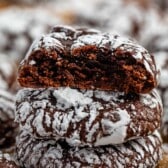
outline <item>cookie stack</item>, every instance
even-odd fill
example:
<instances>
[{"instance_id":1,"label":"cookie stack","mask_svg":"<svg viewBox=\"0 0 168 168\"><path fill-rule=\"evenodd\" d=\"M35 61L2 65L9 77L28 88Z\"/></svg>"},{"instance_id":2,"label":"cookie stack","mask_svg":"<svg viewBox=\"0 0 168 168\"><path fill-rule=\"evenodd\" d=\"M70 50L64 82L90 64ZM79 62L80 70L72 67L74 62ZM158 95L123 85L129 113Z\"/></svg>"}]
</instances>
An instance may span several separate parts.
<instances>
[{"instance_id":1,"label":"cookie stack","mask_svg":"<svg viewBox=\"0 0 168 168\"><path fill-rule=\"evenodd\" d=\"M154 88L157 86L159 72L156 67L154 59L145 49L134 42L116 35L104 33L91 29L80 28L76 29L66 26L55 26L50 34L43 36L35 41L30 48L25 58L21 63L19 69L18 80L23 89L18 92L16 103L16 120L20 125L21 130L17 140L16 156L20 166L28 168L29 167L39 168L48 167L102 167L106 168L131 167L155 167L161 157L161 141L157 131L160 125L160 121L162 113L162 104L159 96Z\"/></svg>"}]
</instances>

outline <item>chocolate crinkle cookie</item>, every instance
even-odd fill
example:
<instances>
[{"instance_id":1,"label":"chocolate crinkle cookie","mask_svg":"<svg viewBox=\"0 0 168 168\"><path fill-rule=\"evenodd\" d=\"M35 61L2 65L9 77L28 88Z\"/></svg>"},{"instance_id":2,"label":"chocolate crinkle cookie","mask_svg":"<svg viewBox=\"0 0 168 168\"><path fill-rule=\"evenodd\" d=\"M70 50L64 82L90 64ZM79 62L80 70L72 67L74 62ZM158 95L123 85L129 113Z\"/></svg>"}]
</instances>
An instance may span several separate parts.
<instances>
[{"instance_id":1,"label":"chocolate crinkle cookie","mask_svg":"<svg viewBox=\"0 0 168 168\"><path fill-rule=\"evenodd\" d=\"M119 92L92 90L82 90L65 87L56 89L55 88L41 89L24 89L19 91L16 101L16 116L15 120L21 125L21 129L27 131L36 138L43 139L55 138L56 140L61 139L65 139L68 144L72 146L96 146L112 144L119 144L134 138L141 136L146 136L152 133L159 127L163 109L160 97L155 90L148 94L126 94Z\"/></svg>"},{"instance_id":2,"label":"chocolate crinkle cookie","mask_svg":"<svg viewBox=\"0 0 168 168\"><path fill-rule=\"evenodd\" d=\"M115 146L107 146L91 148L82 148L76 147L72 148L67 145L64 141L60 141L56 142L55 140L41 140L41 141L33 139L26 131L22 131L18 137L17 142L16 152L17 154L17 158L21 166L25 167L38 168L46 167L47 168L53 168L57 167L62 168L68 168L73 167L77 168L86 167L98 168L96 167L107 168L117 168L121 167L126 168L130 167L133 168L142 167L147 168L151 168L155 167L160 159L162 154L161 147L161 141L159 136L157 132L152 135L146 137L142 137L138 139L129 141L129 142Z\"/></svg>"},{"instance_id":3,"label":"chocolate crinkle cookie","mask_svg":"<svg viewBox=\"0 0 168 168\"><path fill-rule=\"evenodd\" d=\"M21 86L26 87L31 87L35 88L40 87L55 87L66 86L84 89L93 89L118 91L128 93L128 92L143 93L147 93L157 86L159 72L156 66L153 56L149 54L147 50L142 47L135 42L121 37L117 35L102 33L96 30L80 28L76 29L65 26L55 26L51 33L41 37L34 42L30 48L25 58L20 65L18 77L18 80Z\"/></svg>"},{"instance_id":4,"label":"chocolate crinkle cookie","mask_svg":"<svg viewBox=\"0 0 168 168\"><path fill-rule=\"evenodd\" d=\"M9 147L15 143L15 137L17 133L18 128L18 124L14 122L14 112L15 108L14 103L15 100L13 94L12 96L9 92L2 90L0 90L0 146L1 150L3 148Z\"/></svg>"},{"instance_id":5,"label":"chocolate crinkle cookie","mask_svg":"<svg viewBox=\"0 0 168 168\"><path fill-rule=\"evenodd\" d=\"M0 168L20 168L16 163L14 159L15 158L12 158L9 154L5 153L2 153L0 150Z\"/></svg>"},{"instance_id":6,"label":"chocolate crinkle cookie","mask_svg":"<svg viewBox=\"0 0 168 168\"><path fill-rule=\"evenodd\" d=\"M156 52L155 54L155 58L157 62L157 63L161 70L160 83L158 89L160 93L163 103L164 114L163 115L161 127L160 131L162 136L163 140L164 143L168 143L168 100L167 102L168 98L168 53L163 51L161 52Z\"/></svg>"}]
</instances>

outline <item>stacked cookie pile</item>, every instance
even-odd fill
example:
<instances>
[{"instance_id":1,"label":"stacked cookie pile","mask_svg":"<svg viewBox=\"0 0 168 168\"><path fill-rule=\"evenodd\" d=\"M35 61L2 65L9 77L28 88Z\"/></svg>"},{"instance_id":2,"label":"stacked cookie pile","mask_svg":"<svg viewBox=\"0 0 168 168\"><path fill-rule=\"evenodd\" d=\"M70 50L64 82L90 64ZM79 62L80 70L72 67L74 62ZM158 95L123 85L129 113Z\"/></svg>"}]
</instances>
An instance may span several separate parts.
<instances>
[{"instance_id":1,"label":"stacked cookie pile","mask_svg":"<svg viewBox=\"0 0 168 168\"><path fill-rule=\"evenodd\" d=\"M110 167L155 167L161 157L161 141L157 131L160 125L160 121L162 113L162 104L159 96L155 89L157 85L159 73L156 67L154 59L145 49L134 42L116 35L107 34L91 29L80 28L76 29L65 26L56 26L50 33L36 40L30 48L25 58L20 65L19 71L18 80L23 89L18 92L16 103L16 120L20 125L21 130L17 140L17 144L16 153L19 164L23 167L51 167Z\"/></svg>"}]
</instances>

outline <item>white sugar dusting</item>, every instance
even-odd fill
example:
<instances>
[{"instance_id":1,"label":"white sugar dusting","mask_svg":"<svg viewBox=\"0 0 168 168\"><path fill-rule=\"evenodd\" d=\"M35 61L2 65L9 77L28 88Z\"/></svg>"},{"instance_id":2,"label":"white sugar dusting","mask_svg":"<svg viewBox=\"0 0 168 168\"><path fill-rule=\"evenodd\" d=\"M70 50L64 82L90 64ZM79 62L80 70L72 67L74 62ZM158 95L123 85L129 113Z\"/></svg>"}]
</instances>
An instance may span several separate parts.
<instances>
[{"instance_id":1,"label":"white sugar dusting","mask_svg":"<svg viewBox=\"0 0 168 168\"><path fill-rule=\"evenodd\" d=\"M80 36L78 39L80 44L81 43L93 45L96 44L100 44L103 38L102 39L102 35L94 34L96 35L88 35Z\"/></svg>"},{"instance_id":2,"label":"white sugar dusting","mask_svg":"<svg viewBox=\"0 0 168 168\"><path fill-rule=\"evenodd\" d=\"M154 53L155 58L156 62L156 63L158 67L161 71L160 77L160 81L159 85L164 88L168 87L168 69L166 65L168 60L168 53L166 52L158 52Z\"/></svg>"},{"instance_id":3,"label":"white sugar dusting","mask_svg":"<svg viewBox=\"0 0 168 168\"><path fill-rule=\"evenodd\" d=\"M50 117L49 114L46 114L45 117L45 122L48 128L49 126L50 128L50 126L52 122Z\"/></svg>"},{"instance_id":4,"label":"white sugar dusting","mask_svg":"<svg viewBox=\"0 0 168 168\"><path fill-rule=\"evenodd\" d=\"M0 90L0 120L3 121L14 120L14 114L15 108L14 103L15 99L14 95L13 95L8 92L4 90Z\"/></svg>"},{"instance_id":5,"label":"white sugar dusting","mask_svg":"<svg viewBox=\"0 0 168 168\"><path fill-rule=\"evenodd\" d=\"M95 146L98 146L106 144L119 144L124 142L127 135L127 126L131 121L131 120L130 116L126 110L117 109L114 112L118 114L120 118L119 121L113 122L107 119L102 119L101 121L101 125L104 127L101 129L104 129L104 133L109 135L96 140Z\"/></svg>"},{"instance_id":6,"label":"white sugar dusting","mask_svg":"<svg viewBox=\"0 0 168 168\"><path fill-rule=\"evenodd\" d=\"M60 109L61 108L60 104L64 103L65 107L65 109L70 107L72 106L76 107L77 105L80 106L86 105L92 103L92 99L88 97L87 97L83 94L74 89L71 89L67 87L68 88L61 88L57 90L54 91L53 94L57 99L58 100L57 103L57 107L58 105Z\"/></svg>"},{"instance_id":7,"label":"white sugar dusting","mask_svg":"<svg viewBox=\"0 0 168 168\"><path fill-rule=\"evenodd\" d=\"M45 134L43 133L47 134L46 131L43 126L43 120L44 112L41 108L40 110L37 110L35 116L34 121L33 119L32 125L36 128L38 133L40 134L38 135Z\"/></svg>"},{"instance_id":8,"label":"white sugar dusting","mask_svg":"<svg viewBox=\"0 0 168 168\"><path fill-rule=\"evenodd\" d=\"M112 38L110 38L110 39L112 43L112 48L110 49L114 49L119 47L123 45L133 45L133 42L128 39L124 37L118 36L116 38L114 37L116 36L111 34Z\"/></svg>"},{"instance_id":9,"label":"white sugar dusting","mask_svg":"<svg viewBox=\"0 0 168 168\"><path fill-rule=\"evenodd\" d=\"M4 89L8 89L8 85L6 81L0 76L0 88Z\"/></svg>"}]
</instances>

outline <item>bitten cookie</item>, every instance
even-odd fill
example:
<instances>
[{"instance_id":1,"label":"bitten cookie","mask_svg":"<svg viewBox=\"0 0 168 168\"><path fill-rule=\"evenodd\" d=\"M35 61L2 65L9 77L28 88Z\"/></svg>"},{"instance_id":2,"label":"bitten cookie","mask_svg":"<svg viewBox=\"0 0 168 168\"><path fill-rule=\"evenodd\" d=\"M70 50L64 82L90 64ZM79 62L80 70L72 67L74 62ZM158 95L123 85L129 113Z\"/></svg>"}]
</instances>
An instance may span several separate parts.
<instances>
[{"instance_id":1,"label":"bitten cookie","mask_svg":"<svg viewBox=\"0 0 168 168\"><path fill-rule=\"evenodd\" d=\"M77 30L70 27L61 26L57 26L53 28L52 32L36 40L32 45L25 58L20 65L18 77L18 80L21 86L26 87L31 87L35 88L40 87L53 87L68 86L83 89L93 89L119 91L141 93L147 93L157 86L158 70L156 67L153 57L145 49L134 42L116 35L104 34L96 30L78 28Z\"/></svg>"},{"instance_id":2,"label":"bitten cookie","mask_svg":"<svg viewBox=\"0 0 168 168\"><path fill-rule=\"evenodd\" d=\"M7 92L3 90L0 90L0 148L3 148L8 147L13 144L14 144L15 140L15 137L17 132L18 124L14 122L14 109L15 111L14 102L14 96Z\"/></svg>"},{"instance_id":3,"label":"bitten cookie","mask_svg":"<svg viewBox=\"0 0 168 168\"><path fill-rule=\"evenodd\" d=\"M146 137L142 137L138 139L129 141L127 143L115 146L107 146L91 148L81 148L75 147L71 148L64 142L57 142L54 140L36 140L31 138L29 134L25 132L21 132L17 140L17 146L16 148L17 158L21 166L28 168L39 168L44 167L49 168L53 168L57 167L62 168L76 167L74 168L88 167L95 168L99 167L104 168L117 168L121 167L126 168L130 167L133 168L141 167L148 168L152 168L156 166L158 162L161 158L162 153L161 148L161 142L160 138L158 134L154 134Z\"/></svg>"},{"instance_id":4,"label":"bitten cookie","mask_svg":"<svg viewBox=\"0 0 168 168\"><path fill-rule=\"evenodd\" d=\"M24 89L19 91L16 102L16 116L15 120L20 123L21 129L26 130L32 135L37 138L46 138L65 139L71 146L95 146L113 144L119 144L133 138L150 134L160 126L160 122L162 111L162 104L159 96L155 90L148 94L126 94L119 92L115 92L92 90L79 90L66 87L57 89L53 88L43 89Z\"/></svg>"}]
</instances>

